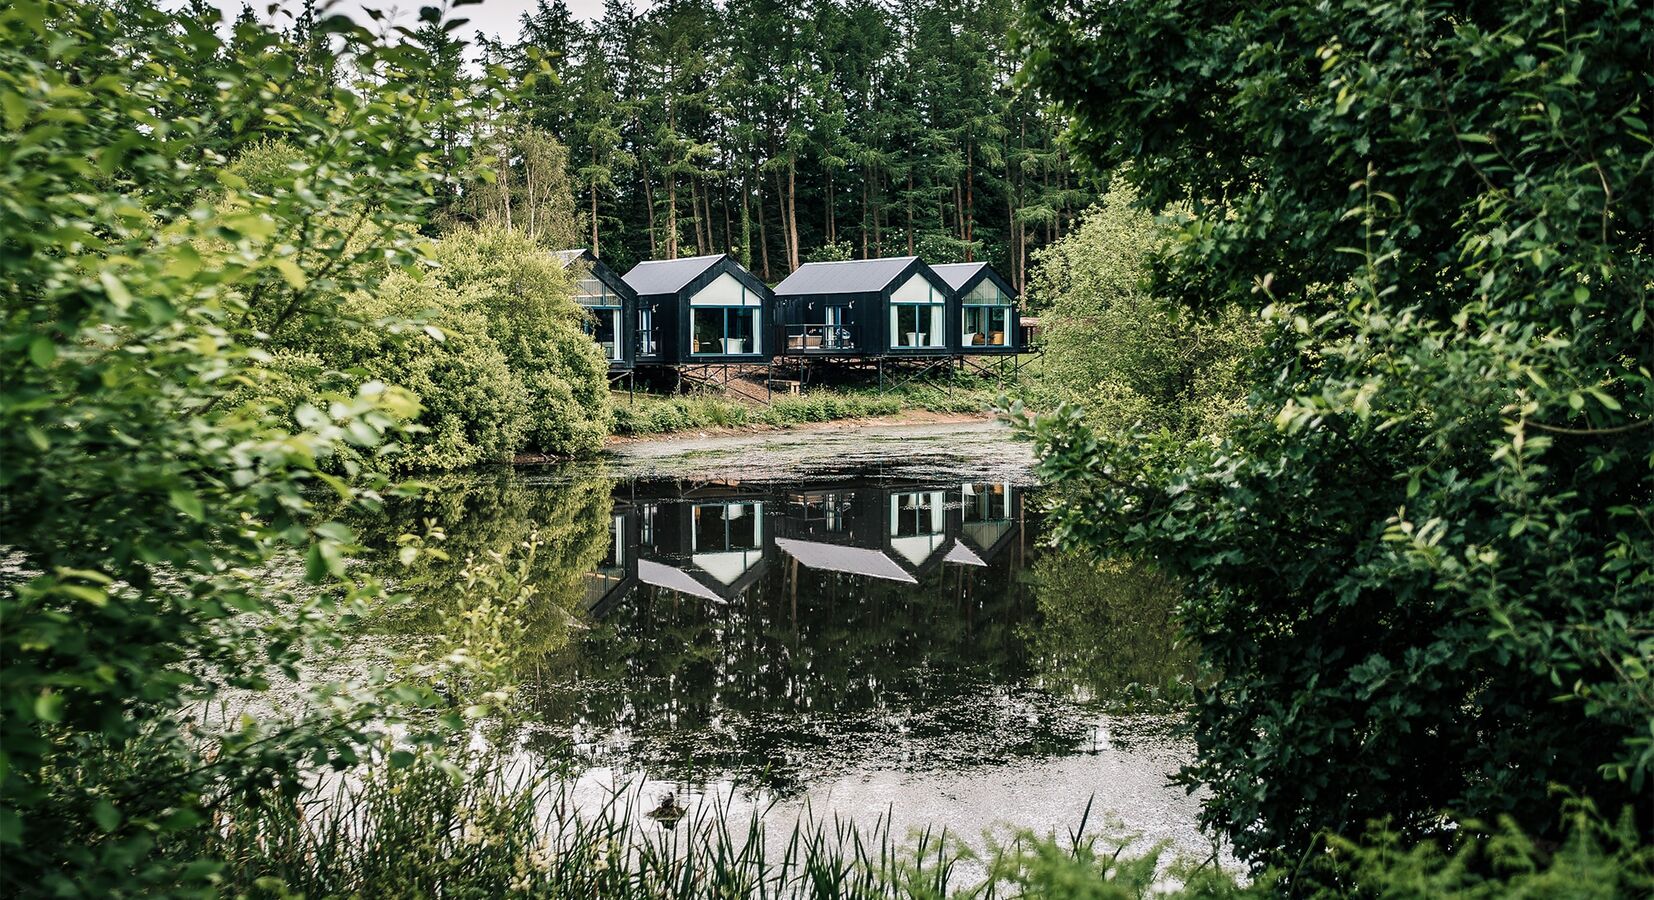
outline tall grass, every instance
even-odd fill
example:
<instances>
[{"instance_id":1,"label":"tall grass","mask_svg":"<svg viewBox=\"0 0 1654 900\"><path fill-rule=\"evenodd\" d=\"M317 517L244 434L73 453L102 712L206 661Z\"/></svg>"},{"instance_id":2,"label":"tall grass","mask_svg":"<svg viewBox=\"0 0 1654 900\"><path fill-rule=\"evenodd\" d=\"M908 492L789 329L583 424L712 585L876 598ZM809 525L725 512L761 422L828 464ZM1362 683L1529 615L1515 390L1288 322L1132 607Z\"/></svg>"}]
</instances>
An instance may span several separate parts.
<instances>
[{"instance_id":1,"label":"tall grass","mask_svg":"<svg viewBox=\"0 0 1654 900\"><path fill-rule=\"evenodd\" d=\"M852 418L893 415L915 409L943 413L977 413L989 410L999 395L997 388L972 383L953 388L930 385L911 385L885 392L848 390L818 390L800 395L778 395L766 406L710 395L670 397L642 394L626 399L616 398L615 434L627 435L653 434L705 428L757 425L779 427Z\"/></svg>"}]
</instances>

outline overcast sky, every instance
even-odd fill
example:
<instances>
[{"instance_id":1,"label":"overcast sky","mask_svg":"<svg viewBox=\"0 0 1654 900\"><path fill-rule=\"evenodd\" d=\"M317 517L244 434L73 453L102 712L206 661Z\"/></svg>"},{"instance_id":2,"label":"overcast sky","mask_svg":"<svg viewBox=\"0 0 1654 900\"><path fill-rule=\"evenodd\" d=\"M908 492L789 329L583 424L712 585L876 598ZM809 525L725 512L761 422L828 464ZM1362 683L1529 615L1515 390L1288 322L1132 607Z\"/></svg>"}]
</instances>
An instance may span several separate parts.
<instances>
[{"instance_id":1,"label":"overcast sky","mask_svg":"<svg viewBox=\"0 0 1654 900\"><path fill-rule=\"evenodd\" d=\"M460 31L460 35L469 41L478 33L490 36L502 36L508 40L517 37L520 14L535 7L536 0L484 0L480 4L459 8L458 14L470 20L470 24ZM441 0L367 0L338 0L335 10L351 14L362 21L367 21L357 13L367 5L387 12L396 10L404 23L413 24L420 6L438 4ZM266 11L272 4L293 14L303 8L303 0L252 0L251 5L261 19L270 19ZM595 18L602 13L603 0L565 0L576 17L588 19ZM245 0L211 0L224 14L226 21L234 21ZM639 0L633 0L635 8L646 5Z\"/></svg>"}]
</instances>

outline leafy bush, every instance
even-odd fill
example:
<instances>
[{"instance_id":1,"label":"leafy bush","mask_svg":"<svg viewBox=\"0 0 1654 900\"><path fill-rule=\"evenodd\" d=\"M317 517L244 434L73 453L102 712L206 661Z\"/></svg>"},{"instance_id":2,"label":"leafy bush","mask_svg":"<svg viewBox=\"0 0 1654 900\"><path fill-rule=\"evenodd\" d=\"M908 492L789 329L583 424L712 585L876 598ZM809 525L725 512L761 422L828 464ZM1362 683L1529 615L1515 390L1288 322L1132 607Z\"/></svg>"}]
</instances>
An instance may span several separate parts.
<instances>
[{"instance_id":1,"label":"leafy bush","mask_svg":"<svg viewBox=\"0 0 1654 900\"><path fill-rule=\"evenodd\" d=\"M995 403L996 389L972 384L952 390L929 386L908 386L888 392L869 390L816 390L800 395L776 395L769 404L758 405L711 395L665 398L644 394L615 403L614 433L625 435L653 434L705 428L757 425L781 427L854 418L896 415L909 408L945 413L984 413Z\"/></svg>"},{"instance_id":2,"label":"leafy bush","mask_svg":"<svg viewBox=\"0 0 1654 900\"><path fill-rule=\"evenodd\" d=\"M1230 418L1244 407L1246 388L1240 371L1260 340L1256 320L1232 306L1209 318L1194 318L1156 295L1147 283L1151 258L1172 237L1173 226L1136 207L1136 195L1124 180L1116 180L1107 195L1083 217L1078 228L1036 254L1030 292L1032 301L1041 305L1046 355L1036 385L1036 401L1046 408L1067 401L1083 406L1093 427L1106 431L1136 428L1186 435L1221 433Z\"/></svg>"},{"instance_id":3,"label":"leafy bush","mask_svg":"<svg viewBox=\"0 0 1654 900\"><path fill-rule=\"evenodd\" d=\"M381 324L317 333L304 346L316 356L409 390L420 401L419 432L410 436L407 447L393 459L398 466L409 469L450 469L507 459L522 446L535 398L513 370L509 359L490 335L488 318L471 290L456 290L433 278L416 279L406 273L393 273L372 287L347 295L342 305L347 315L358 321ZM422 328L393 323L422 323Z\"/></svg>"},{"instance_id":4,"label":"leafy bush","mask_svg":"<svg viewBox=\"0 0 1654 900\"><path fill-rule=\"evenodd\" d=\"M338 298L372 287L381 271L415 266L420 248L407 235L449 178L466 178L466 153L451 153L449 170L432 168L437 120L463 121L467 110L452 98L422 92L418 48L384 45L344 19L329 20L321 32L344 48L335 85L296 75L304 60L282 37L246 23L227 42L198 11L167 13L144 1L111 5L47 0L10 5L0 13L0 281L5 320L0 359L0 512L6 521L7 564L0 572L0 878L3 893L114 896L207 890L223 860L157 852L217 829L212 809L231 795L277 802L301 788L296 767L354 764L385 710L380 692L317 686L310 715L280 722L249 719L228 733L203 728L199 710L233 690L252 697L294 673L307 652L338 648L328 623L360 612L383 591L368 573L346 566L355 540L347 527L318 511L319 498L337 496L347 509L376 506L392 489L349 461L325 471L346 449L371 457L420 412L409 392L363 376L297 403L322 359L283 351L271 333L346 329ZM258 186L225 169L226 159L277 134L303 149L304 165L262 168ZM405 685L402 699L426 699Z\"/></svg>"},{"instance_id":5,"label":"leafy bush","mask_svg":"<svg viewBox=\"0 0 1654 900\"><path fill-rule=\"evenodd\" d=\"M1194 648L1171 637L1177 634L1176 611L1183 597L1176 584L1150 566L1117 560L1098 561L1081 553L1056 553L1039 557L1030 573L1041 615L1036 623L1026 627L1030 651L1052 684L1068 688L1088 700L1108 707L1128 710L1147 709L1164 712L1182 708L1189 701L1194 679Z\"/></svg>"},{"instance_id":6,"label":"leafy bush","mask_svg":"<svg viewBox=\"0 0 1654 900\"><path fill-rule=\"evenodd\" d=\"M606 360L601 349L580 328L586 314L572 300L573 282L548 249L521 231L497 228L460 229L445 235L435 248L436 278L477 305L486 318L486 332L504 353L506 364L527 394L522 440L513 450L572 456L596 452L612 426ZM572 202L558 210L572 219Z\"/></svg>"},{"instance_id":7,"label":"leafy bush","mask_svg":"<svg viewBox=\"0 0 1654 900\"><path fill-rule=\"evenodd\" d=\"M1028 4L1029 80L1071 116L1070 141L1084 160L1131 183L1149 209L1187 202L1193 213L1154 264L1152 290L1215 322L1233 304L1261 316L1268 334L1245 411L1220 444L1094 431L1070 410L1035 425L1044 476L1073 492L1056 514L1061 535L1077 543L1152 559L1187 586L1186 619L1213 680L1193 715L1199 757L1184 779L1211 787L1204 814L1255 865L1303 859L1325 830L1347 836L1386 816L1406 841L1443 833L1453 814L1491 821L1508 813L1544 840L1556 837L1552 783L1566 784L1612 810L1635 803L1644 835L1654 829L1647 802L1654 750L1654 544L1647 511L1654 492L1654 325L1647 312L1652 151L1647 117L1654 14L1647 4L1289 2L1253 7L1086 1Z\"/></svg>"}]
</instances>

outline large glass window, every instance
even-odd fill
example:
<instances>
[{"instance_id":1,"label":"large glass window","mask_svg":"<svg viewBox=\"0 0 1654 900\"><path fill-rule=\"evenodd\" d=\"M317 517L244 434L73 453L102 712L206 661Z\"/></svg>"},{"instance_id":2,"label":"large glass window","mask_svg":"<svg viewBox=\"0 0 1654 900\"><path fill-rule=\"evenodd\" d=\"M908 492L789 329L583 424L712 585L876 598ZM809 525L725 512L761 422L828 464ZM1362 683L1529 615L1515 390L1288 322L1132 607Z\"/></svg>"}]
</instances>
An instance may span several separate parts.
<instances>
[{"instance_id":1,"label":"large glass window","mask_svg":"<svg viewBox=\"0 0 1654 900\"><path fill-rule=\"evenodd\" d=\"M603 348L606 358L612 361L623 360L623 347L620 340L621 328L621 300L600 278L588 277L578 282L574 297L577 303L588 310L590 317L585 324L585 330Z\"/></svg>"},{"instance_id":2,"label":"large glass window","mask_svg":"<svg viewBox=\"0 0 1654 900\"><path fill-rule=\"evenodd\" d=\"M759 309L750 307L694 307L692 311L692 354L759 354Z\"/></svg>"},{"instance_id":3,"label":"large glass window","mask_svg":"<svg viewBox=\"0 0 1654 900\"><path fill-rule=\"evenodd\" d=\"M985 279L964 296L962 314L962 343L965 347L978 346L1008 347L1013 337L1011 330L1011 312L1013 308L1010 298L993 281Z\"/></svg>"},{"instance_id":4,"label":"large glass window","mask_svg":"<svg viewBox=\"0 0 1654 900\"><path fill-rule=\"evenodd\" d=\"M639 309L638 314L638 355L646 357L656 355L658 351L658 338L654 324L653 309Z\"/></svg>"},{"instance_id":5,"label":"large glass window","mask_svg":"<svg viewBox=\"0 0 1654 900\"><path fill-rule=\"evenodd\" d=\"M575 293L575 301L584 306L619 306L619 299L600 278L588 277L580 281L577 285Z\"/></svg>"},{"instance_id":6,"label":"large glass window","mask_svg":"<svg viewBox=\"0 0 1654 900\"><path fill-rule=\"evenodd\" d=\"M891 316L893 336L897 347L944 347L944 330L943 319L945 307L941 304L893 304Z\"/></svg>"},{"instance_id":7,"label":"large glass window","mask_svg":"<svg viewBox=\"0 0 1654 900\"><path fill-rule=\"evenodd\" d=\"M945 346L945 295L935 286L921 276L916 275L892 293L890 311L890 334L892 347L939 348Z\"/></svg>"},{"instance_id":8,"label":"large glass window","mask_svg":"<svg viewBox=\"0 0 1654 900\"><path fill-rule=\"evenodd\" d=\"M1010 307L966 305L963 308L963 325L962 344L967 347L976 346L1008 346L1010 338Z\"/></svg>"},{"instance_id":9,"label":"large glass window","mask_svg":"<svg viewBox=\"0 0 1654 900\"><path fill-rule=\"evenodd\" d=\"M692 547L695 552L712 552L757 549L762 547L761 513L763 504L757 503L697 504L693 509L694 530Z\"/></svg>"},{"instance_id":10,"label":"large glass window","mask_svg":"<svg viewBox=\"0 0 1654 900\"><path fill-rule=\"evenodd\" d=\"M595 307L588 310L590 317L585 325L586 332L603 348L606 358L612 361L623 360L623 347L620 341L622 311L620 307Z\"/></svg>"},{"instance_id":11,"label":"large glass window","mask_svg":"<svg viewBox=\"0 0 1654 900\"><path fill-rule=\"evenodd\" d=\"M945 541L944 526L944 500L942 491L895 494L891 496L889 530L891 547L915 566L921 565L937 551Z\"/></svg>"}]
</instances>

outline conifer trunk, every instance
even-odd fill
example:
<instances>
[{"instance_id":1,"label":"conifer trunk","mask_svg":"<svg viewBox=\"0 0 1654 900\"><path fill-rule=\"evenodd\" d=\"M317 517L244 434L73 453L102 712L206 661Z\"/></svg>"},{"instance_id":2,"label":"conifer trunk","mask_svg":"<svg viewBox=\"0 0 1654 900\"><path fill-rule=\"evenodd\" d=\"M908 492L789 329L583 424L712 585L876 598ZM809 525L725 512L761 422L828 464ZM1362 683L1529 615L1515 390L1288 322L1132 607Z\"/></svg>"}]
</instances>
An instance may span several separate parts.
<instances>
[{"instance_id":1,"label":"conifer trunk","mask_svg":"<svg viewBox=\"0 0 1654 900\"><path fill-rule=\"evenodd\" d=\"M760 173L755 178L755 201L759 233L759 242L762 266L762 277L767 282L772 281L767 239L767 234L762 197L763 180Z\"/></svg>"}]
</instances>

